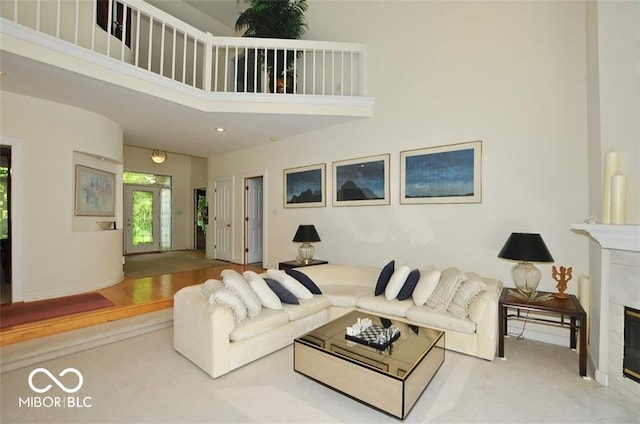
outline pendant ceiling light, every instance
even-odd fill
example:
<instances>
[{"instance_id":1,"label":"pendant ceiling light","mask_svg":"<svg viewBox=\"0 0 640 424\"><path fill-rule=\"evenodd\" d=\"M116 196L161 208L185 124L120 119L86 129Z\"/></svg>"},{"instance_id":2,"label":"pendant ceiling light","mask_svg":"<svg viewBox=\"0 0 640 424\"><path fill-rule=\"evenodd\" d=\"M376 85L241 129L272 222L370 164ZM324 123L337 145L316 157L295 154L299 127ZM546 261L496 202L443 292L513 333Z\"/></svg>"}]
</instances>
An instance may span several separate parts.
<instances>
[{"instance_id":1,"label":"pendant ceiling light","mask_svg":"<svg viewBox=\"0 0 640 424\"><path fill-rule=\"evenodd\" d=\"M167 155L166 151L161 151L157 149L154 149L151 156L152 161L158 164L162 163L166 160L167 156Z\"/></svg>"}]
</instances>

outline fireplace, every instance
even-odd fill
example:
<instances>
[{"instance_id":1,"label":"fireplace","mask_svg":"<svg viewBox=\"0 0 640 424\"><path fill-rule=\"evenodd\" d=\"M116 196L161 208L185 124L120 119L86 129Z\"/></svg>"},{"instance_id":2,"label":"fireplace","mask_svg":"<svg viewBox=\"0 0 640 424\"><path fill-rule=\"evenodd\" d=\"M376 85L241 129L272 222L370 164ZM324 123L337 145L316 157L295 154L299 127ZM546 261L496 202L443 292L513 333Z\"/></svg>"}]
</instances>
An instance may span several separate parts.
<instances>
[{"instance_id":1,"label":"fireplace","mask_svg":"<svg viewBox=\"0 0 640 424\"><path fill-rule=\"evenodd\" d=\"M623 376L640 383L640 310L632 309L634 308L625 307L624 314L624 345L623 368Z\"/></svg>"}]
</instances>

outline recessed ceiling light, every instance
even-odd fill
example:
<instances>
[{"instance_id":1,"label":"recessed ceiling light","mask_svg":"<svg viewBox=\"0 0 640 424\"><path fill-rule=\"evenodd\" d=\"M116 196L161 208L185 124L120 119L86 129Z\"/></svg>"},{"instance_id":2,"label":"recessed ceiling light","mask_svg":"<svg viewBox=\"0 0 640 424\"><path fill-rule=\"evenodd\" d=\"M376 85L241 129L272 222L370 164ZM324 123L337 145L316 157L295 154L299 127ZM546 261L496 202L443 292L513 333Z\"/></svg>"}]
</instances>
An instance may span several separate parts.
<instances>
[{"instance_id":1,"label":"recessed ceiling light","mask_svg":"<svg viewBox=\"0 0 640 424\"><path fill-rule=\"evenodd\" d=\"M225 130L225 129L221 127L218 127L214 129L218 132L224 132Z\"/></svg>"}]
</instances>

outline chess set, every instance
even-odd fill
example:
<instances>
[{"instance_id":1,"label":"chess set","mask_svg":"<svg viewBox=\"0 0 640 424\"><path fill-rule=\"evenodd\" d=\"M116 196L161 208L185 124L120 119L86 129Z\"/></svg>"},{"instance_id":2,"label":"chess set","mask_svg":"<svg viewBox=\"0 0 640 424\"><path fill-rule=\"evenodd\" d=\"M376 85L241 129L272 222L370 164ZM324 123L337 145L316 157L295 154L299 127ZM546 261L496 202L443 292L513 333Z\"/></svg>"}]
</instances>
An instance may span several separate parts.
<instances>
[{"instance_id":1,"label":"chess set","mask_svg":"<svg viewBox=\"0 0 640 424\"><path fill-rule=\"evenodd\" d=\"M361 331L358 335L353 335L345 334L345 339L374 348L381 351L386 349L400 337L400 331L394 327L386 328L379 326L373 325Z\"/></svg>"}]
</instances>

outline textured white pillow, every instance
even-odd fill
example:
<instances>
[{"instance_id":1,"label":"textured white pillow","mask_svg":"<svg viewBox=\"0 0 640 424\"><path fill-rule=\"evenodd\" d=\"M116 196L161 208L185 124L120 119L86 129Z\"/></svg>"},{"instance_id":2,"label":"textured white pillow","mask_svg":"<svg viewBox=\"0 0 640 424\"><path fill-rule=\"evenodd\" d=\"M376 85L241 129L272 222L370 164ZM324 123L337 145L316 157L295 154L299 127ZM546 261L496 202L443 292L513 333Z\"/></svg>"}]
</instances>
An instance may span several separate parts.
<instances>
[{"instance_id":1,"label":"textured white pillow","mask_svg":"<svg viewBox=\"0 0 640 424\"><path fill-rule=\"evenodd\" d=\"M451 314L458 318L465 318L469 313L469 306L476 296L487 289L486 283L479 279L471 279L463 282L460 286L453 299L447 309Z\"/></svg>"},{"instance_id":2,"label":"textured white pillow","mask_svg":"<svg viewBox=\"0 0 640 424\"><path fill-rule=\"evenodd\" d=\"M208 299L213 292L217 289L224 287L223 283L221 281L213 279L209 279L204 282L202 286L202 290L205 297L206 298Z\"/></svg>"},{"instance_id":3,"label":"textured white pillow","mask_svg":"<svg viewBox=\"0 0 640 424\"><path fill-rule=\"evenodd\" d=\"M416 305L424 305L434 291L440 279L441 273L435 266L432 265L420 272L420 278L412 294L412 297Z\"/></svg>"},{"instance_id":4,"label":"textured white pillow","mask_svg":"<svg viewBox=\"0 0 640 424\"><path fill-rule=\"evenodd\" d=\"M442 272L439 282L434 291L427 301L426 305L437 310L446 310L453 299L460 286L468 277L458 269L454 267L450 267L442 271Z\"/></svg>"},{"instance_id":5,"label":"textured white pillow","mask_svg":"<svg viewBox=\"0 0 640 424\"><path fill-rule=\"evenodd\" d=\"M210 304L221 304L231 309L234 315L235 320L239 322L247 318L247 310L244 304L236 294L229 290L223 287L214 290L208 299Z\"/></svg>"},{"instance_id":6,"label":"textured white pillow","mask_svg":"<svg viewBox=\"0 0 640 424\"><path fill-rule=\"evenodd\" d=\"M246 271L242 274L251 287L257 294L263 306L269 309L282 310L282 303L276 294L272 291L263 278L253 271Z\"/></svg>"},{"instance_id":7,"label":"textured white pillow","mask_svg":"<svg viewBox=\"0 0 640 424\"><path fill-rule=\"evenodd\" d=\"M385 298L388 300L392 300L396 298L411 271L410 265L403 265L395 269L385 289Z\"/></svg>"},{"instance_id":8,"label":"textured white pillow","mask_svg":"<svg viewBox=\"0 0 640 424\"><path fill-rule=\"evenodd\" d=\"M262 306L260 298L258 296L241 274L233 270L225 270L220 273L223 278L223 282L226 288L234 292L242 301L246 306L249 317L253 318L259 314Z\"/></svg>"},{"instance_id":9,"label":"textured white pillow","mask_svg":"<svg viewBox=\"0 0 640 424\"><path fill-rule=\"evenodd\" d=\"M267 272L268 276L279 282L281 284L288 290L292 293L299 299L312 299L313 295L308 289L294 278L288 275L282 271L273 269L269 269Z\"/></svg>"}]
</instances>

